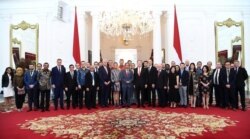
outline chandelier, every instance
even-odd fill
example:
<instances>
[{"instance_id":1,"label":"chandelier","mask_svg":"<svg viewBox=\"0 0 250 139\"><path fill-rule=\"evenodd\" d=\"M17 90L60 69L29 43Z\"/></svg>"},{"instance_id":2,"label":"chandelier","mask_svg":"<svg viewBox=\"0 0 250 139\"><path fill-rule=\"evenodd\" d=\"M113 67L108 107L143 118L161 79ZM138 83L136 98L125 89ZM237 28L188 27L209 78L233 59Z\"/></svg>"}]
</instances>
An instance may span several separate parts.
<instances>
[{"instance_id":1,"label":"chandelier","mask_svg":"<svg viewBox=\"0 0 250 139\"><path fill-rule=\"evenodd\" d=\"M99 19L100 31L108 35L113 37L122 35L124 36L124 40L128 40L131 36L136 35L143 35L153 30L154 22L152 12L142 11L138 11L128 10L124 11L120 10L122 11L108 11L100 12L99 17Z\"/></svg>"}]
</instances>

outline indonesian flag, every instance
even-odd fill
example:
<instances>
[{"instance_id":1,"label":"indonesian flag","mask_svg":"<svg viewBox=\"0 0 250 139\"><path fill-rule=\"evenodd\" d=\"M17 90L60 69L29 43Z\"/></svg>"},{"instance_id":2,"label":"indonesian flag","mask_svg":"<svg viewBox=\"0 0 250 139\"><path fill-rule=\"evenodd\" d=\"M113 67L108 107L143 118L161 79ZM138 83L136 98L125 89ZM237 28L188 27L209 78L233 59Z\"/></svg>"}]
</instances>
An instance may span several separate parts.
<instances>
[{"instance_id":1,"label":"indonesian flag","mask_svg":"<svg viewBox=\"0 0 250 139\"><path fill-rule=\"evenodd\" d=\"M176 7L174 4L174 38L173 36L174 40L174 44L173 42L174 46L174 47L181 62L182 60L182 55L181 46L179 33L178 22L176 11Z\"/></svg>"},{"instance_id":2,"label":"indonesian flag","mask_svg":"<svg viewBox=\"0 0 250 139\"><path fill-rule=\"evenodd\" d=\"M77 12L76 6L75 8L75 16L74 25L74 29L73 44L73 57L76 63L80 63L81 60L80 55L80 45L79 40L78 27Z\"/></svg>"}]
</instances>

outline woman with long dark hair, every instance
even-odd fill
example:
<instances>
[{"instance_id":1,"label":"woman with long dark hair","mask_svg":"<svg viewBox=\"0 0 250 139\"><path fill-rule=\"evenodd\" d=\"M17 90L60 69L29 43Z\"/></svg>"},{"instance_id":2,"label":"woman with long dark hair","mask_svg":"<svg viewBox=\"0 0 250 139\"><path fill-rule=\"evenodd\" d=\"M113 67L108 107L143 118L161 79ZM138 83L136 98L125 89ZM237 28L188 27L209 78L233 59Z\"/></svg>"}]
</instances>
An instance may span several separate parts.
<instances>
[{"instance_id":1,"label":"woman with long dark hair","mask_svg":"<svg viewBox=\"0 0 250 139\"><path fill-rule=\"evenodd\" d=\"M208 66L204 65L202 69L202 75L201 75L199 80L201 85L203 103L203 108L205 109L209 109L208 105L209 101L210 88L208 87L210 87L211 79L209 75L209 70Z\"/></svg>"},{"instance_id":2,"label":"woman with long dark hair","mask_svg":"<svg viewBox=\"0 0 250 139\"><path fill-rule=\"evenodd\" d=\"M194 63L191 63L189 67L189 80L188 87L188 91L190 98L191 103L191 107L194 108L196 107L196 98L198 94L198 79L196 73L196 68Z\"/></svg>"},{"instance_id":3,"label":"woman with long dark hair","mask_svg":"<svg viewBox=\"0 0 250 139\"><path fill-rule=\"evenodd\" d=\"M11 99L14 95L13 82L13 69L11 67L7 67L5 70L4 74L2 76L2 85L4 96L3 94L5 101L5 110L6 112L10 111L11 103Z\"/></svg>"}]
</instances>

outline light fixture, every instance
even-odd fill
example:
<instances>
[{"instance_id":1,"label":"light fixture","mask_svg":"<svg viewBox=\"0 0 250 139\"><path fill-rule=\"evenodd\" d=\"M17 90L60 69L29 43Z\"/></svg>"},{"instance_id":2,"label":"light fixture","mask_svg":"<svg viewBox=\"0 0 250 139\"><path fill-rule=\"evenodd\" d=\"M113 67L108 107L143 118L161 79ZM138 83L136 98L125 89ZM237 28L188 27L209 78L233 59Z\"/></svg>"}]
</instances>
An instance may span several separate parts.
<instances>
[{"instance_id":1,"label":"light fixture","mask_svg":"<svg viewBox=\"0 0 250 139\"><path fill-rule=\"evenodd\" d=\"M100 12L99 17L99 19L100 31L108 35L113 37L122 35L124 40L126 43L129 39L130 40L133 35L143 35L152 31L153 29L154 23L154 19L151 11L140 11L126 10L122 10L120 11L106 11Z\"/></svg>"}]
</instances>

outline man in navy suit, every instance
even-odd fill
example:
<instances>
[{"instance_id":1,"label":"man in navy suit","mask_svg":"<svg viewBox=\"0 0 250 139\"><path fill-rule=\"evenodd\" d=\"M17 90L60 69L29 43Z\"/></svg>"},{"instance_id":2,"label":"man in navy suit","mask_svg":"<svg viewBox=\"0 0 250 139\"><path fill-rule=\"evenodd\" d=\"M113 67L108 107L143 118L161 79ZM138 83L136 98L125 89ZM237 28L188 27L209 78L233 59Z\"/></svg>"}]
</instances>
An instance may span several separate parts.
<instances>
[{"instance_id":1,"label":"man in navy suit","mask_svg":"<svg viewBox=\"0 0 250 139\"><path fill-rule=\"evenodd\" d=\"M101 99L101 103L102 107L108 107L108 98L111 88L111 71L107 64L107 60L103 60L103 67L102 65L99 69L99 72L100 84L102 92Z\"/></svg>"},{"instance_id":2,"label":"man in navy suit","mask_svg":"<svg viewBox=\"0 0 250 139\"><path fill-rule=\"evenodd\" d=\"M236 74L234 70L230 68L230 63L228 60L225 64L225 68L222 71L222 82L225 96L224 100L225 98L225 107L228 108L231 106L234 111L236 109L235 102L234 87L235 89L235 80Z\"/></svg>"},{"instance_id":3,"label":"man in navy suit","mask_svg":"<svg viewBox=\"0 0 250 139\"><path fill-rule=\"evenodd\" d=\"M123 93L122 95L123 107L130 107L131 103L130 101L132 93L132 89L133 85L132 83L134 78L133 72L130 69L130 67L128 63L125 64L125 69L120 72L120 77L122 84L122 89Z\"/></svg>"},{"instance_id":4,"label":"man in navy suit","mask_svg":"<svg viewBox=\"0 0 250 139\"><path fill-rule=\"evenodd\" d=\"M77 71L74 70L74 65L72 64L68 66L70 71L66 73L65 80L64 78L64 83L65 91L67 99L67 109L71 108L70 107L70 101L72 95L72 106L75 110L77 102L76 100L77 96L78 95L76 91L77 91L78 87L77 80Z\"/></svg>"},{"instance_id":5,"label":"man in navy suit","mask_svg":"<svg viewBox=\"0 0 250 139\"><path fill-rule=\"evenodd\" d=\"M63 92L64 88L64 77L66 73L66 69L65 68L62 64L62 60L61 59L57 59L57 66L56 66L52 68L51 77L52 83L52 87L54 91L54 106L56 111L58 107L58 99L60 99L60 105L61 109L64 109L64 96Z\"/></svg>"},{"instance_id":6,"label":"man in navy suit","mask_svg":"<svg viewBox=\"0 0 250 139\"><path fill-rule=\"evenodd\" d=\"M24 79L24 81L27 93L28 93L28 101L29 107L28 112L31 111L32 111L32 104L33 102L37 102L37 100L33 100L37 98L34 96L36 95L37 87L36 89L37 85L37 71L34 69L34 65L32 64L29 65L29 70L25 72ZM35 107L35 111L36 110L39 108Z\"/></svg>"}]
</instances>

